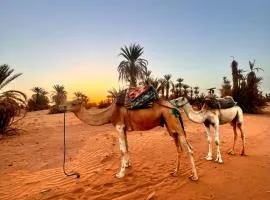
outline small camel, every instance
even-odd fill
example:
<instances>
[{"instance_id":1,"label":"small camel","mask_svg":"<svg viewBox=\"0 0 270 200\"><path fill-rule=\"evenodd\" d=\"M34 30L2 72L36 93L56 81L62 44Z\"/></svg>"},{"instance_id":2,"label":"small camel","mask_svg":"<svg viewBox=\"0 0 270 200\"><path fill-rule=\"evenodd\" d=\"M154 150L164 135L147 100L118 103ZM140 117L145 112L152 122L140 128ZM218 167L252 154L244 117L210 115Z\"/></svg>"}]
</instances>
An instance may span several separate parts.
<instances>
[{"instance_id":1,"label":"small camel","mask_svg":"<svg viewBox=\"0 0 270 200\"><path fill-rule=\"evenodd\" d=\"M66 111L70 111L74 113L80 120L90 125L100 126L105 124L112 123L115 127L118 133L119 142L121 154L122 154L120 171L116 175L117 178L121 178L125 176L125 169L130 166L130 162L128 152L127 131L141 131L148 130L161 125L165 124L167 129L169 133L173 138L176 146L177 152L177 161L175 170L170 175L176 176L179 170L180 164L180 157L183 150L187 151L189 156L192 167L192 174L189 178L194 181L198 180L198 177L193 156L193 152L187 140L183 127L180 125L179 120L182 120L180 116L176 116L172 111L173 106L168 102L163 102L162 100L155 102L151 108L142 109L130 110L122 106L120 106L114 103L109 107L103 111L93 114L83 106L79 100L74 101L65 103Z\"/></svg>"},{"instance_id":2,"label":"small camel","mask_svg":"<svg viewBox=\"0 0 270 200\"><path fill-rule=\"evenodd\" d=\"M237 139L237 133L236 128L238 127L241 133L242 143L242 149L241 156L245 155L245 136L244 132L242 128L243 124L243 113L240 107L236 105L230 108L222 109L216 109L204 108L199 111L194 111L188 101L185 97L181 97L170 101L175 107L182 107L184 111L190 120L196 123L203 123L206 129L206 133L207 137L209 150L207 156L204 158L207 160L212 160L212 143L211 145L212 139L210 133L210 125L214 126L214 131L215 143L217 146L217 156L215 161L219 163L223 163L220 150L219 126L230 122L233 127L234 135L234 140L232 149L227 153L233 155L235 154L234 150Z\"/></svg>"}]
</instances>

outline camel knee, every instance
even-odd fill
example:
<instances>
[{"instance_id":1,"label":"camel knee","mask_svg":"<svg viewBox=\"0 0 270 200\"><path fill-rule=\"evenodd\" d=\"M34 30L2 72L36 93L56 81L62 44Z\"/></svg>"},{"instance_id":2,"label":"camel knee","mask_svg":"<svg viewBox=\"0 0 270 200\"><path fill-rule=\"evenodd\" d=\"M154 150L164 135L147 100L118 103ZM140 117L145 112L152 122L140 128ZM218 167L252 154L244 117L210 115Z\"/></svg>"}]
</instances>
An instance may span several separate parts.
<instances>
[{"instance_id":1,"label":"camel knee","mask_svg":"<svg viewBox=\"0 0 270 200\"><path fill-rule=\"evenodd\" d=\"M212 139L209 135L207 138L208 143L210 144L212 141Z\"/></svg>"},{"instance_id":2,"label":"camel knee","mask_svg":"<svg viewBox=\"0 0 270 200\"><path fill-rule=\"evenodd\" d=\"M189 146L188 142L187 142L185 137L183 136L179 136L181 148L187 152L189 154L193 155L193 151L192 150Z\"/></svg>"}]
</instances>

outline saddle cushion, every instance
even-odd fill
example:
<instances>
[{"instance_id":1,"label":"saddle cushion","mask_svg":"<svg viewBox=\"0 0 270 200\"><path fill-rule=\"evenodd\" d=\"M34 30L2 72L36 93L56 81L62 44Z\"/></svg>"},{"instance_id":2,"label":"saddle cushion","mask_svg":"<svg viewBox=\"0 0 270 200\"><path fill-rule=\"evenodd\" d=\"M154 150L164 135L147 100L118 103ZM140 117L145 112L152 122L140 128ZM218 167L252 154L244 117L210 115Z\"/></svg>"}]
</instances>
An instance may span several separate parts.
<instances>
[{"instance_id":1,"label":"saddle cushion","mask_svg":"<svg viewBox=\"0 0 270 200\"><path fill-rule=\"evenodd\" d=\"M157 100L158 100L158 96L156 90L151 86L144 86L140 88L137 88L127 89L120 93L116 100L116 104L122 106L123 106L129 109L133 109L146 108L151 107L152 103Z\"/></svg>"},{"instance_id":2,"label":"saddle cushion","mask_svg":"<svg viewBox=\"0 0 270 200\"><path fill-rule=\"evenodd\" d=\"M214 109L223 109L230 108L236 105L237 104L231 96L227 96L223 98L206 98L205 103L207 107Z\"/></svg>"}]
</instances>

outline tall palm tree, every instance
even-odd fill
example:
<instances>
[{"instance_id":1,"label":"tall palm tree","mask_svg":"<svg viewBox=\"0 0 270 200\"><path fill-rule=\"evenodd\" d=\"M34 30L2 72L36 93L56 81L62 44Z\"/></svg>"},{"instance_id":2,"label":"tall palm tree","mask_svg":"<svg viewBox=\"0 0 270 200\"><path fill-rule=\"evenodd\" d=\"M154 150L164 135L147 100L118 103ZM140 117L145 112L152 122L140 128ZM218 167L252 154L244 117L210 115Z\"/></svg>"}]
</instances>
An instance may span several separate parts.
<instances>
[{"instance_id":1,"label":"tall palm tree","mask_svg":"<svg viewBox=\"0 0 270 200\"><path fill-rule=\"evenodd\" d=\"M121 80L129 82L129 86L132 87L136 87L137 85L137 80L139 79L143 79L145 75L145 73L143 72L147 71L148 60L142 58L141 57L143 53L143 47L142 47L138 44L131 44L129 47L125 46L124 48L120 48L121 51L119 55L123 57L124 59L125 60L121 61L118 67L119 76L119 80Z\"/></svg>"},{"instance_id":2,"label":"tall palm tree","mask_svg":"<svg viewBox=\"0 0 270 200\"><path fill-rule=\"evenodd\" d=\"M55 85L54 84L53 89L56 91L53 91L52 99L55 104L55 105L59 106L60 104L64 103L65 99L66 101L67 95L67 91L66 93L64 86L62 85L57 85L59 84Z\"/></svg>"},{"instance_id":3,"label":"tall palm tree","mask_svg":"<svg viewBox=\"0 0 270 200\"><path fill-rule=\"evenodd\" d=\"M169 97L169 93L170 87L172 84L171 77L173 76L171 74L167 74L165 75L164 76L164 87L166 91L166 99L170 98Z\"/></svg>"},{"instance_id":4,"label":"tall palm tree","mask_svg":"<svg viewBox=\"0 0 270 200\"><path fill-rule=\"evenodd\" d=\"M4 87L14 80L18 77L22 75L22 73L12 74L14 71L14 69L9 69L11 68L7 65L5 64L0 66L0 134L2 134L11 126L14 121L15 116L19 113L21 109L21 105L26 105L26 96L23 92L16 90L9 90L3 91Z\"/></svg>"}]
</instances>

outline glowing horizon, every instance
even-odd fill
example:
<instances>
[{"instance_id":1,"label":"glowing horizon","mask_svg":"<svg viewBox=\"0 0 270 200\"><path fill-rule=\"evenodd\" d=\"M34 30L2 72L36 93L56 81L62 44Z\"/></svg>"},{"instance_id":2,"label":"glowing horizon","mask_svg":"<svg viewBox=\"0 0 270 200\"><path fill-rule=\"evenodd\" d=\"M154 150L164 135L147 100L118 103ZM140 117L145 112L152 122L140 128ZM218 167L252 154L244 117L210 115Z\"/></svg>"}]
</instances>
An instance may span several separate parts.
<instances>
[{"instance_id":1,"label":"glowing horizon","mask_svg":"<svg viewBox=\"0 0 270 200\"><path fill-rule=\"evenodd\" d=\"M149 69L153 72L153 76L160 78L167 74L172 74L173 81L180 77L190 86L198 86L203 90L212 87L221 88L222 76L227 76L231 81L231 73L230 64L232 60L231 56L235 56L240 68L249 71L248 61L256 58L256 66L263 68L265 72L259 72L258 75L263 77L261 88L264 92L270 92L270 73L268 72L270 63L268 52L270 48L269 25L270 14L269 10L270 2L262 0L254 2L239 1L235 2L219 1L200 2L196 1L139 1L133 2L116 0L112 2L92 1L36 1L32 0L22 1L18 0L10 1L3 0L1 4L2 11L0 15L1 30L0 35L0 64L9 64L17 73L22 72L23 75L10 84L6 89L16 89L25 92L30 97L32 93L30 89L36 86L42 87L51 93L53 84L64 85L68 93L68 97L72 98L73 92L80 91L86 94L93 101L98 101L106 98L107 89L123 87L122 83L118 81L117 67L121 60L118 56L120 48L131 43L138 43L144 47L144 53L142 57L149 61Z\"/></svg>"}]
</instances>

